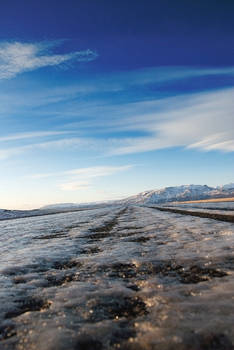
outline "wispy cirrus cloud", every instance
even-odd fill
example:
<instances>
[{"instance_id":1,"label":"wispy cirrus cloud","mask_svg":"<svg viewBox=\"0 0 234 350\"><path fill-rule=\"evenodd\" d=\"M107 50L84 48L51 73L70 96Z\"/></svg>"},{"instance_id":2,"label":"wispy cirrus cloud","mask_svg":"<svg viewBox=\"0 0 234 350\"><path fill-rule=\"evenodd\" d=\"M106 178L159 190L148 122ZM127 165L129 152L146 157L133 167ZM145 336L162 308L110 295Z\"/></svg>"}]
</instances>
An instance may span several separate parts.
<instances>
[{"instance_id":1,"label":"wispy cirrus cloud","mask_svg":"<svg viewBox=\"0 0 234 350\"><path fill-rule=\"evenodd\" d=\"M68 130L67 133L71 133L70 129L79 132L79 137L62 137L63 131L45 132L31 132L4 136L0 136L0 142L24 140L36 137L53 136L53 140L49 140L27 144L19 143L18 147L13 147L0 149L0 158L4 159L24 152L36 150L65 150L69 152L86 149L93 152L98 156L109 156L145 152L171 147L181 147L209 151L214 150L230 152L234 151L234 121L233 117L234 103L234 88L227 88L190 93L171 95L167 97L159 95L141 95L133 99L131 94L119 99L115 97L114 90L128 91L129 86L149 85L166 81L199 76L216 75L234 75L234 67L218 68L191 68L175 67L161 68L157 67L117 74L108 78L85 82L68 87L57 87L50 91L40 92L29 95L27 99L33 105L27 112L36 114L40 119L44 112L52 117L56 129ZM102 91L101 97L87 99L77 99L78 94L92 94L98 90ZM17 99L12 98L13 103L17 101L15 109L21 111L20 102L25 109L23 98L18 97ZM111 99L103 97L103 91L108 89L112 92ZM6 96L0 96L0 105L4 104ZM44 103L47 105L45 110L37 107ZM53 105L59 102L59 108ZM6 105L11 105L9 98Z\"/></svg>"},{"instance_id":2,"label":"wispy cirrus cloud","mask_svg":"<svg viewBox=\"0 0 234 350\"><path fill-rule=\"evenodd\" d=\"M233 116L234 104L234 88L229 89L225 89L212 92L205 92L181 96L171 99L171 98L162 100L159 111L130 116L122 124L122 128L126 130L143 130L149 134L142 137L125 138L122 142L122 145L110 151L113 154L117 155L144 152L172 147L181 147L198 149L202 151L209 151L213 150L229 152L234 152L234 120ZM121 123L118 127L121 128Z\"/></svg>"},{"instance_id":3,"label":"wispy cirrus cloud","mask_svg":"<svg viewBox=\"0 0 234 350\"><path fill-rule=\"evenodd\" d=\"M53 140L46 141L42 142L34 143L27 144L22 146L5 148L0 149L0 160L4 160L11 157L24 153L28 151L34 151L39 150L43 151L54 150L75 149L78 147L83 148L88 145L91 147L93 142L89 139L74 137L70 137L72 138L64 138Z\"/></svg>"},{"instance_id":4,"label":"wispy cirrus cloud","mask_svg":"<svg viewBox=\"0 0 234 350\"><path fill-rule=\"evenodd\" d=\"M97 58L97 53L91 50L80 51L76 51L64 54L54 54L50 52L53 47L58 45L58 42L40 42L30 43L20 42L14 41L16 42L0 42L0 79L7 79L12 78L21 73L38 69L43 67L52 66L57 66L73 60L79 62L86 62L91 61Z\"/></svg>"},{"instance_id":5,"label":"wispy cirrus cloud","mask_svg":"<svg viewBox=\"0 0 234 350\"><path fill-rule=\"evenodd\" d=\"M46 173L38 174L34 174L28 177L38 179L36 178L54 177L58 177L67 175L76 177L77 178L86 178L84 179L91 178L100 177L113 175L115 173L128 170L134 166L132 165L127 165L123 166L98 166L82 168L74 169L60 172Z\"/></svg>"},{"instance_id":6,"label":"wispy cirrus cloud","mask_svg":"<svg viewBox=\"0 0 234 350\"><path fill-rule=\"evenodd\" d=\"M90 188L90 182L86 181L67 181L69 182L62 183L58 185L59 189L61 189L63 191L77 191L86 189Z\"/></svg>"},{"instance_id":7,"label":"wispy cirrus cloud","mask_svg":"<svg viewBox=\"0 0 234 350\"><path fill-rule=\"evenodd\" d=\"M234 152L234 137L232 132L230 131L231 132L218 133L208 137L206 137L200 141L199 141L188 146L188 148L200 149L201 150L207 151L218 150L222 150L228 152Z\"/></svg>"},{"instance_id":8,"label":"wispy cirrus cloud","mask_svg":"<svg viewBox=\"0 0 234 350\"><path fill-rule=\"evenodd\" d=\"M104 74L101 76L90 77L84 80L68 85L61 84L54 86L44 84L43 89L38 89L30 88L23 91L18 90L13 93L8 91L4 92L0 91L0 114L2 110L4 114L24 110L31 107L36 108L45 106L48 114L52 113L58 116L65 113L70 116L72 115L76 116L79 115L78 110L87 108L92 112L92 107L100 102L102 106L105 101L99 101L97 94L101 94L102 99L104 93L112 93L113 103L115 103L115 94L123 93L128 98L130 103L131 97L136 102L136 89L142 89L142 92L147 91L147 98L154 98L156 89L161 88L164 84L187 81L185 79L197 79L195 78L205 79L208 77L234 77L234 67L215 68L169 67L151 67L149 68L141 69L130 71ZM81 101L76 102L76 99L81 96L88 96L92 97L92 105L87 106L87 102ZM60 108L52 111L47 109L50 106L54 107L58 103L60 103ZM225 78L218 81L222 87L225 82ZM61 106L61 102L66 102L65 111ZM93 57L91 54L90 59L96 59L95 52ZM134 91L130 97L128 93ZM0 64L0 75L1 73L1 62ZM27 96L25 100L25 92Z\"/></svg>"},{"instance_id":9,"label":"wispy cirrus cloud","mask_svg":"<svg viewBox=\"0 0 234 350\"><path fill-rule=\"evenodd\" d=\"M120 172L123 172L129 170L134 167L132 166L134 165L127 165L123 166L100 166L84 168L76 169L64 172L63 174L67 176L67 178L63 183L59 183L58 186L61 190L66 191L74 191L86 189L90 187L91 187L93 180L100 177L110 176Z\"/></svg>"},{"instance_id":10,"label":"wispy cirrus cloud","mask_svg":"<svg viewBox=\"0 0 234 350\"><path fill-rule=\"evenodd\" d=\"M0 159L5 159L24 152L39 150L45 151L60 150L71 152L76 151L91 151L98 156L109 156L138 153L174 147L182 147L188 149L196 149L202 151L217 151L234 152L234 121L233 117L234 103L234 88L214 91L183 95L156 100L124 104L117 106L102 107L103 118L88 119L83 126L82 137L62 137L52 140L15 147L0 149ZM32 137L33 133L18 135L10 135L2 138L2 140ZM68 125L70 129L82 128L82 123ZM113 119L107 119L110 114ZM131 136L125 137L126 133ZM91 136L93 129L95 133Z\"/></svg>"},{"instance_id":11,"label":"wispy cirrus cloud","mask_svg":"<svg viewBox=\"0 0 234 350\"><path fill-rule=\"evenodd\" d=\"M117 173L127 171L133 168L133 165L126 165L122 166L98 166L82 168L74 169L65 171L49 173L35 174L26 177L33 179L40 179L52 177L55 178L64 178L63 182L59 182L57 186L60 189L64 191L74 191L86 189L92 185L92 181L97 178L113 175Z\"/></svg>"},{"instance_id":12,"label":"wispy cirrus cloud","mask_svg":"<svg viewBox=\"0 0 234 350\"><path fill-rule=\"evenodd\" d=\"M31 132L27 132L12 134L5 136L0 136L0 142L12 141L19 140L33 139L35 138L48 137L61 135L70 133L72 132L66 131L33 131Z\"/></svg>"}]
</instances>

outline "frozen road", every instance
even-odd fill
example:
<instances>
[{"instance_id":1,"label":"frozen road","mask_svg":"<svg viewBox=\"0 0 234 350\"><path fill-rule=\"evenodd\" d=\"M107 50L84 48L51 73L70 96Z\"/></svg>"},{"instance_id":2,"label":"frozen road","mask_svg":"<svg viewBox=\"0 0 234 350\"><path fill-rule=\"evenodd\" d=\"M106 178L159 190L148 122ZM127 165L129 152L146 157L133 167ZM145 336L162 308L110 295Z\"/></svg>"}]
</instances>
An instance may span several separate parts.
<instances>
[{"instance_id":1,"label":"frozen road","mask_svg":"<svg viewBox=\"0 0 234 350\"><path fill-rule=\"evenodd\" d=\"M233 276L234 264L234 224L209 219L158 211L152 208L134 206L97 209L78 212L12 220L0 222L0 349L15 350L100 350L111 349L134 350L188 350L234 350L234 280Z\"/></svg>"}]
</instances>

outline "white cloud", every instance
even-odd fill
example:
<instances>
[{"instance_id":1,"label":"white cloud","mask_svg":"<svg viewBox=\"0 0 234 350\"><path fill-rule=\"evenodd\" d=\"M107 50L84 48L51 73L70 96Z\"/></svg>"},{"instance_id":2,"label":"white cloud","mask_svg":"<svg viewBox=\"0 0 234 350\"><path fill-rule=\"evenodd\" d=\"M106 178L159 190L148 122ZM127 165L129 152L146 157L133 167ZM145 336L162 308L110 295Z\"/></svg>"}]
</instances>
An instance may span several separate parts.
<instances>
[{"instance_id":1,"label":"white cloud","mask_svg":"<svg viewBox=\"0 0 234 350\"><path fill-rule=\"evenodd\" d=\"M83 131L83 137L68 137L55 140L26 145L16 148L0 149L0 158L3 159L24 152L37 149L46 150L54 149L59 150L67 150L71 152L74 150L94 151L95 155L119 155L151 151L171 147L178 147L191 148L204 151L219 151L234 152L234 147L233 143L234 137L234 120L233 116L234 104L234 88L230 88L208 92L203 92L170 97L169 98L115 105L97 107L97 110L91 110L95 117L87 117ZM30 138L32 134L27 133L23 134L6 136L6 141L9 137L13 139L20 138ZM105 133L109 135L115 135L116 132L128 132L131 137L106 137ZM70 124L68 128L76 130L80 124L74 125ZM94 136L89 138L90 129ZM136 136L140 133L145 136Z\"/></svg>"},{"instance_id":2,"label":"white cloud","mask_svg":"<svg viewBox=\"0 0 234 350\"><path fill-rule=\"evenodd\" d=\"M134 167L131 165L125 165L123 166L99 166L83 168L69 170L65 171L50 173L39 174L35 174L28 176L28 178L35 179L39 179L43 178L54 177L64 178L63 182L58 184L58 188L64 191L70 191L81 190L89 188L94 178L109 176L113 175L117 173L129 170Z\"/></svg>"},{"instance_id":3,"label":"white cloud","mask_svg":"<svg viewBox=\"0 0 234 350\"><path fill-rule=\"evenodd\" d=\"M207 151L213 150L226 151L234 151L234 120L233 116L234 106L234 89L226 89L213 92L181 96L177 97L174 106L171 98L162 100L159 112L140 115L130 117L123 121L123 129L127 128L129 130L143 130L148 133L148 136L140 137L134 137L121 140L122 144L109 151L112 154L123 154L143 152L172 147L177 147L194 148Z\"/></svg>"},{"instance_id":4,"label":"white cloud","mask_svg":"<svg viewBox=\"0 0 234 350\"><path fill-rule=\"evenodd\" d=\"M145 101L119 106L113 106L113 114L110 107L103 109L104 113L113 117L108 121L106 117L94 119L94 125L90 120L90 127L85 129L85 134L89 133L89 129L95 130L95 135L92 137L68 137L19 147L0 150L0 158L6 158L10 156L31 150L37 149L46 150L52 149L72 151L76 149L89 151L93 151L97 155L119 155L151 151L172 147L181 147L206 151L213 151L211 150L231 152L234 151L233 143L234 137L234 120L233 116L234 106L234 88L218 90L217 91L183 95L151 101ZM104 133L126 132L127 131L132 137L99 137ZM145 136L137 136L136 132L141 132ZM104 169L98 169L101 173ZM115 110L118 107L118 114ZM86 176L95 176L86 174Z\"/></svg>"},{"instance_id":5,"label":"white cloud","mask_svg":"<svg viewBox=\"0 0 234 350\"><path fill-rule=\"evenodd\" d=\"M0 142L10 141L21 140L37 138L54 136L66 134L71 133L67 131L36 131L34 132L28 132L12 134L5 136L0 136Z\"/></svg>"},{"instance_id":6,"label":"white cloud","mask_svg":"<svg viewBox=\"0 0 234 350\"><path fill-rule=\"evenodd\" d=\"M97 54L90 50L80 51L76 51L65 54L53 54L49 52L49 48L57 45L57 42L51 43L33 43L11 42L2 42L0 45L0 79L8 79L14 77L19 74L28 71L36 70L36 69L48 66L56 66L69 61L73 60L78 62L91 61L97 58Z\"/></svg>"},{"instance_id":7,"label":"white cloud","mask_svg":"<svg viewBox=\"0 0 234 350\"><path fill-rule=\"evenodd\" d=\"M33 108L52 105L63 102L71 102L71 110L65 106L65 111L60 104L60 108L52 111L46 110L46 115L51 113L58 116L65 115L74 116L83 115L87 110L95 113L95 107L99 111L103 106L103 101L96 100L95 93L106 92L112 92L114 97L115 92L122 92L137 88L148 89L147 93L152 91L152 84L156 87L160 87L165 83L188 79L211 76L234 76L234 67L214 68L171 67L152 67L145 69L140 69L136 70L98 75L89 79L78 81L70 85L59 85L53 86L43 81L43 89L36 90L31 86L26 90L27 98L25 98L25 90L22 91L18 90L14 93L8 91L0 93L0 111L3 115L18 112L22 108L24 112L26 107L33 107ZM91 60L97 57L96 53L88 50L83 52L83 59L81 56L79 59ZM76 98L85 95L93 95L92 104L89 100L88 106L85 101L80 101L76 104ZM1 79L1 55L0 53L0 77ZM43 44L30 44L34 46L38 46ZM104 110L108 108L106 102ZM73 57L74 53L69 54ZM2 45L0 43L0 52ZM37 113L34 109L34 115ZM99 109L96 107L99 105Z\"/></svg>"},{"instance_id":8,"label":"white cloud","mask_svg":"<svg viewBox=\"0 0 234 350\"><path fill-rule=\"evenodd\" d=\"M68 175L73 178L85 178L85 179L112 175L118 172L125 171L130 169L134 166L132 165L127 165L123 166L100 166L81 168L64 171L49 173L38 174L34 174L27 177L34 178L42 178L53 177L68 176Z\"/></svg>"},{"instance_id":9,"label":"white cloud","mask_svg":"<svg viewBox=\"0 0 234 350\"><path fill-rule=\"evenodd\" d=\"M92 143L89 139L81 138L64 138L62 139L52 140L38 143L34 143L16 147L12 147L3 149L0 149L0 160L2 159L3 160L16 155L24 153L28 151L41 150L52 150L50 149L63 150L69 148L70 150L79 147L81 148L90 144Z\"/></svg>"},{"instance_id":10,"label":"white cloud","mask_svg":"<svg viewBox=\"0 0 234 350\"><path fill-rule=\"evenodd\" d=\"M71 175L84 177L87 178L91 178L105 176L109 176L115 173L122 171L128 170L133 167L131 166L133 165L128 165L126 166L103 166L91 167L79 169L72 170L67 172L66 173Z\"/></svg>"},{"instance_id":11,"label":"white cloud","mask_svg":"<svg viewBox=\"0 0 234 350\"><path fill-rule=\"evenodd\" d=\"M234 68L233 66L221 68L214 67L214 68L201 67L175 66L159 66L155 67L152 67L129 71L127 72L118 72L113 83L113 76L109 79L109 84L116 86L116 90L121 90L125 87L141 85L154 84L160 84L170 81L174 81L184 79L197 78L205 76L231 75L234 75Z\"/></svg>"},{"instance_id":12,"label":"white cloud","mask_svg":"<svg viewBox=\"0 0 234 350\"><path fill-rule=\"evenodd\" d=\"M72 181L64 183L58 185L59 188L64 191L75 191L82 190L90 188L90 183L86 181Z\"/></svg>"},{"instance_id":13,"label":"white cloud","mask_svg":"<svg viewBox=\"0 0 234 350\"><path fill-rule=\"evenodd\" d=\"M63 173L65 175L70 175L68 180L67 181L63 183L58 185L59 188L66 191L82 190L82 189L90 187L91 183L91 179L92 179L105 176L110 176L115 174L119 172L126 171L132 168L134 166L130 165L126 165L124 166L100 166L83 168L70 170Z\"/></svg>"},{"instance_id":14,"label":"white cloud","mask_svg":"<svg viewBox=\"0 0 234 350\"><path fill-rule=\"evenodd\" d=\"M233 132L231 129L229 132L220 132L216 134L206 137L200 141L193 143L192 144L187 147L189 148L194 148L206 151L216 150L229 151L234 151L234 147Z\"/></svg>"}]
</instances>

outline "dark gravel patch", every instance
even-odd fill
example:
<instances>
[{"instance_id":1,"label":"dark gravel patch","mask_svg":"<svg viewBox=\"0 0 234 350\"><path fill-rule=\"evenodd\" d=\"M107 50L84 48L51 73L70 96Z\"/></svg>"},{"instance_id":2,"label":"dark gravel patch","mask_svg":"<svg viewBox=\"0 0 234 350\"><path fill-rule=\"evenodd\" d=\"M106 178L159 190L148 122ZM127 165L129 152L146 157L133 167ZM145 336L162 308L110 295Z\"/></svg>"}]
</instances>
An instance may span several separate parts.
<instances>
[{"instance_id":1,"label":"dark gravel patch","mask_svg":"<svg viewBox=\"0 0 234 350\"><path fill-rule=\"evenodd\" d=\"M39 311L44 310L49 308L51 304L50 302L39 298L28 297L20 299L16 300L15 301L15 305L16 303L15 309L11 310L5 314L5 318L7 319L9 318L13 318L30 311Z\"/></svg>"},{"instance_id":2,"label":"dark gravel patch","mask_svg":"<svg viewBox=\"0 0 234 350\"><path fill-rule=\"evenodd\" d=\"M230 340L225 334L220 334L210 333L208 334L198 334L186 337L183 343L182 347L178 346L178 350L188 350L186 349L195 350L234 350L234 347Z\"/></svg>"},{"instance_id":3,"label":"dark gravel patch","mask_svg":"<svg viewBox=\"0 0 234 350\"><path fill-rule=\"evenodd\" d=\"M4 324L6 325L1 325L0 328L0 341L8 339L16 335L17 335L17 334L16 330L15 325L11 324Z\"/></svg>"},{"instance_id":4,"label":"dark gravel patch","mask_svg":"<svg viewBox=\"0 0 234 350\"><path fill-rule=\"evenodd\" d=\"M68 283L77 280L76 275L75 273L69 273L69 274L62 276L56 276L54 275L46 276L46 286L44 287L51 287L60 286L66 283Z\"/></svg>"},{"instance_id":5,"label":"dark gravel patch","mask_svg":"<svg viewBox=\"0 0 234 350\"><path fill-rule=\"evenodd\" d=\"M89 336L84 336L84 335L77 340L75 345L73 349L74 350L102 350L103 348L102 344L99 340L90 338Z\"/></svg>"},{"instance_id":6,"label":"dark gravel patch","mask_svg":"<svg viewBox=\"0 0 234 350\"><path fill-rule=\"evenodd\" d=\"M113 295L111 296L106 296L96 301L92 308L92 312L89 317L89 322L98 322L107 319L118 319L124 317L130 319L145 315L148 313L146 306L143 300L139 297L134 296L134 297L125 296L117 295Z\"/></svg>"},{"instance_id":7,"label":"dark gravel patch","mask_svg":"<svg viewBox=\"0 0 234 350\"><path fill-rule=\"evenodd\" d=\"M132 242L141 243L145 243L149 241L151 238L152 237L139 236L141 237L139 237L134 238L128 241Z\"/></svg>"},{"instance_id":8,"label":"dark gravel patch","mask_svg":"<svg viewBox=\"0 0 234 350\"><path fill-rule=\"evenodd\" d=\"M101 252L102 251L99 247L95 246L91 247L87 247L83 249L78 253L81 254L88 254L88 255L92 254L96 254Z\"/></svg>"},{"instance_id":9,"label":"dark gravel patch","mask_svg":"<svg viewBox=\"0 0 234 350\"><path fill-rule=\"evenodd\" d=\"M170 212L179 214L184 215L196 216L197 217L213 219L220 221L230 222L234 223L234 215L229 215L213 213L204 212L190 211L181 209L169 208L155 207L151 207L149 208L156 209L162 211Z\"/></svg>"}]
</instances>

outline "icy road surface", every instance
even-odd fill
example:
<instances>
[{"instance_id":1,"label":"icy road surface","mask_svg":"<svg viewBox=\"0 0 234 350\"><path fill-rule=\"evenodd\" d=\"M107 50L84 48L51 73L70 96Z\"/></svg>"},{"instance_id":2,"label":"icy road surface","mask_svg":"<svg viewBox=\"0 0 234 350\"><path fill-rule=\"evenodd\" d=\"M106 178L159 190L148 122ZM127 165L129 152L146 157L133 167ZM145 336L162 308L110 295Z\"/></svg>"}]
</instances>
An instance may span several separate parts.
<instances>
[{"instance_id":1,"label":"icy road surface","mask_svg":"<svg viewBox=\"0 0 234 350\"><path fill-rule=\"evenodd\" d=\"M194 217L159 211L155 209L143 207L112 207L78 212L12 220L0 222L0 350L96 350L113 349L136 350L201 350L234 349L234 281L233 277L234 263L234 224L203 218Z\"/></svg>"}]
</instances>

